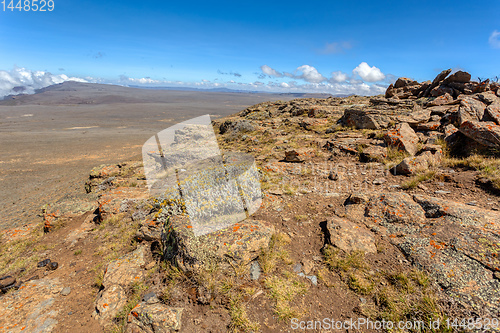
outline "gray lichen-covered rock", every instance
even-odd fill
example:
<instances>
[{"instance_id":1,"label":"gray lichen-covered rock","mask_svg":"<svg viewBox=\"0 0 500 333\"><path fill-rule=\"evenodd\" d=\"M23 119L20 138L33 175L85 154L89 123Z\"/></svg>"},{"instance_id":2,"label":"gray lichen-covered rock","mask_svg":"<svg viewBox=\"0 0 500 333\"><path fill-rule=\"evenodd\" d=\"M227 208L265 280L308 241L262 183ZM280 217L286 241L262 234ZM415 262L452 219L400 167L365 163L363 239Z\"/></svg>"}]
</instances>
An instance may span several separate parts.
<instances>
[{"instance_id":1,"label":"gray lichen-covered rock","mask_svg":"<svg viewBox=\"0 0 500 333\"><path fill-rule=\"evenodd\" d=\"M164 238L167 258L171 258L177 263L178 267L187 272L202 269L208 265L224 265L229 261L239 264L246 264L257 258L261 249L267 245L274 231L274 227L267 222L263 221L247 219L220 230L216 229L212 232L196 237L193 232L189 222L186 216L173 216L171 219L172 227L168 229L168 233Z\"/></svg>"},{"instance_id":2,"label":"gray lichen-covered rock","mask_svg":"<svg viewBox=\"0 0 500 333\"><path fill-rule=\"evenodd\" d=\"M128 316L126 328L126 333L165 333L176 332L181 329L181 322L183 310L182 308L172 308L161 303L158 299L154 297L150 300L140 303L132 309Z\"/></svg>"}]
</instances>

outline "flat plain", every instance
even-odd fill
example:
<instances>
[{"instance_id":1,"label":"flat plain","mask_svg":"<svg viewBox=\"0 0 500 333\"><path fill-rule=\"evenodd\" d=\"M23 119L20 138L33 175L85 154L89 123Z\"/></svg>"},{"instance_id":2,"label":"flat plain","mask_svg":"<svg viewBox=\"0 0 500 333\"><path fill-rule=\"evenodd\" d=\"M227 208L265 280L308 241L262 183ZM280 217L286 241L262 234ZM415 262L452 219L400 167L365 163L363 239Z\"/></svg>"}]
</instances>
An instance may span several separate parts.
<instances>
[{"instance_id":1,"label":"flat plain","mask_svg":"<svg viewBox=\"0 0 500 333\"><path fill-rule=\"evenodd\" d=\"M84 198L85 194L83 188L90 169L101 164L115 163L140 156L142 144L154 134L177 123L208 113L214 119L230 115L256 103L280 100L286 101L299 97L315 97L311 95L224 92L198 91L150 90L107 85L67 82L46 88L33 95L20 95L0 101L0 180L2 188L0 192L0 210L2 214L0 229L10 228L41 221L42 206L71 198Z\"/></svg>"}]
</instances>

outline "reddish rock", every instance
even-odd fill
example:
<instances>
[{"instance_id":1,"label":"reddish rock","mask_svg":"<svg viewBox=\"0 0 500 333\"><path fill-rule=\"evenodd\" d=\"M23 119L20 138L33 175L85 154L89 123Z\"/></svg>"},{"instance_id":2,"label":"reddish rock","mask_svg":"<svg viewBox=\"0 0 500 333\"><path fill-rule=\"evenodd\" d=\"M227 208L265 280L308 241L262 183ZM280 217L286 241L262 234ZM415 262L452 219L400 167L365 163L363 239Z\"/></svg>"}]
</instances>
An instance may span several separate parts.
<instances>
[{"instance_id":1,"label":"reddish rock","mask_svg":"<svg viewBox=\"0 0 500 333\"><path fill-rule=\"evenodd\" d=\"M111 214L115 214L120 212L121 204L126 200L139 200L146 199L150 196L147 188L131 187L118 187L107 192L101 193L97 201L98 205L99 212L101 219L102 219Z\"/></svg>"},{"instance_id":2,"label":"reddish rock","mask_svg":"<svg viewBox=\"0 0 500 333\"><path fill-rule=\"evenodd\" d=\"M444 80L444 83L467 83L469 82L471 78L471 74L468 73L464 71L457 71Z\"/></svg>"},{"instance_id":3,"label":"reddish rock","mask_svg":"<svg viewBox=\"0 0 500 333\"><path fill-rule=\"evenodd\" d=\"M500 125L498 125L493 122L482 122L470 120L471 121L465 121L460 127L460 132L462 133L471 139L485 146L492 147L500 147Z\"/></svg>"},{"instance_id":4,"label":"reddish rock","mask_svg":"<svg viewBox=\"0 0 500 333\"><path fill-rule=\"evenodd\" d=\"M430 95L434 97L442 96L442 95L446 94L453 95L454 93L454 89L445 85L440 85L438 86L437 86L430 91Z\"/></svg>"},{"instance_id":5,"label":"reddish rock","mask_svg":"<svg viewBox=\"0 0 500 333\"><path fill-rule=\"evenodd\" d=\"M460 125L466 121L478 121L483 119L485 109L486 105L479 101L470 97L466 97L460 100L460 106L458 112L458 124Z\"/></svg>"},{"instance_id":6,"label":"reddish rock","mask_svg":"<svg viewBox=\"0 0 500 333\"><path fill-rule=\"evenodd\" d=\"M427 106L436 106L449 104L449 103L453 102L453 98L449 93L445 93L427 104Z\"/></svg>"},{"instance_id":7,"label":"reddish rock","mask_svg":"<svg viewBox=\"0 0 500 333\"><path fill-rule=\"evenodd\" d=\"M437 165L441 161L442 157L442 153L441 148L433 150L429 148L429 150L425 150L424 152L417 156L411 157L406 158L395 167L396 174L415 174L422 171L429 169L429 167Z\"/></svg>"},{"instance_id":8,"label":"reddish rock","mask_svg":"<svg viewBox=\"0 0 500 333\"><path fill-rule=\"evenodd\" d=\"M396 147L398 149L406 152L411 155L415 155L417 151L417 146L419 139L417 135L413 129L406 123L398 123L394 129L390 130L385 134L384 139L388 146Z\"/></svg>"},{"instance_id":9,"label":"reddish rock","mask_svg":"<svg viewBox=\"0 0 500 333\"><path fill-rule=\"evenodd\" d=\"M451 69L446 69L448 70L444 70L436 76L430 85L425 91L423 95L424 97L429 95L432 89L439 85L440 82L446 78L451 71Z\"/></svg>"},{"instance_id":10,"label":"reddish rock","mask_svg":"<svg viewBox=\"0 0 500 333\"><path fill-rule=\"evenodd\" d=\"M394 85L392 84L390 84L386 91L385 96L385 98L390 98L394 96L395 95L394 90Z\"/></svg>"},{"instance_id":11,"label":"reddish rock","mask_svg":"<svg viewBox=\"0 0 500 333\"><path fill-rule=\"evenodd\" d=\"M363 149L362 153L360 155L360 159L362 162L381 161L385 158L387 157L387 149L386 147L378 146L370 146L368 147Z\"/></svg>"},{"instance_id":12,"label":"reddish rock","mask_svg":"<svg viewBox=\"0 0 500 333\"><path fill-rule=\"evenodd\" d=\"M373 234L361 226L346 219L336 217L332 217L326 221L326 230L329 232L325 235L327 241L336 247L348 253L355 251L360 251L366 253L376 253L377 251Z\"/></svg>"},{"instance_id":13,"label":"reddish rock","mask_svg":"<svg viewBox=\"0 0 500 333\"><path fill-rule=\"evenodd\" d=\"M398 88L415 85L419 84L418 82L408 78L402 77L400 78L398 78L394 85L394 88Z\"/></svg>"},{"instance_id":14,"label":"reddish rock","mask_svg":"<svg viewBox=\"0 0 500 333\"><path fill-rule=\"evenodd\" d=\"M292 149L285 151L285 159L283 159L287 162L292 162L299 163L303 162L314 155L314 151L310 149L306 149L302 148L300 149Z\"/></svg>"},{"instance_id":15,"label":"reddish rock","mask_svg":"<svg viewBox=\"0 0 500 333\"><path fill-rule=\"evenodd\" d=\"M430 131L434 131L438 129L441 125L440 121L433 121L427 123L419 124L417 127L418 130Z\"/></svg>"},{"instance_id":16,"label":"reddish rock","mask_svg":"<svg viewBox=\"0 0 500 333\"><path fill-rule=\"evenodd\" d=\"M492 121L496 122L495 123L500 125L500 103L495 103L486 107L486 113Z\"/></svg>"}]
</instances>

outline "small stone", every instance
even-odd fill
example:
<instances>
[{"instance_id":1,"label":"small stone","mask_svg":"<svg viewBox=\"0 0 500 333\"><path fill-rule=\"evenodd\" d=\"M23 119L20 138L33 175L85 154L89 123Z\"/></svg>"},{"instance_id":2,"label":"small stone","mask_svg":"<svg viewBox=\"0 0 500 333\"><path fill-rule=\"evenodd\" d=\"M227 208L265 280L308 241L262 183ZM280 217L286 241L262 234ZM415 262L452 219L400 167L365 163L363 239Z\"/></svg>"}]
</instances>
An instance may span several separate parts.
<instances>
[{"instance_id":1,"label":"small stone","mask_svg":"<svg viewBox=\"0 0 500 333\"><path fill-rule=\"evenodd\" d=\"M258 280L261 274L261 271L259 263L257 261L253 261L251 265L250 272L250 276L252 280Z\"/></svg>"},{"instance_id":2,"label":"small stone","mask_svg":"<svg viewBox=\"0 0 500 333\"><path fill-rule=\"evenodd\" d=\"M452 193L449 191L442 190L438 190L433 193L437 194L441 194L443 195Z\"/></svg>"},{"instance_id":3,"label":"small stone","mask_svg":"<svg viewBox=\"0 0 500 333\"><path fill-rule=\"evenodd\" d=\"M64 288L63 288L61 292L60 292L62 296L67 296L71 293L71 289L70 287L66 287Z\"/></svg>"},{"instance_id":4,"label":"small stone","mask_svg":"<svg viewBox=\"0 0 500 333\"><path fill-rule=\"evenodd\" d=\"M382 178L378 179L373 180L373 182L371 182L375 185L381 185L385 183L386 181L386 179Z\"/></svg>"},{"instance_id":5,"label":"small stone","mask_svg":"<svg viewBox=\"0 0 500 333\"><path fill-rule=\"evenodd\" d=\"M362 304L366 304L367 300L365 298L361 297L359 299Z\"/></svg>"},{"instance_id":6,"label":"small stone","mask_svg":"<svg viewBox=\"0 0 500 333\"><path fill-rule=\"evenodd\" d=\"M300 273L302 269L302 265L299 263L298 263L294 265L293 268L294 272Z\"/></svg>"},{"instance_id":7,"label":"small stone","mask_svg":"<svg viewBox=\"0 0 500 333\"><path fill-rule=\"evenodd\" d=\"M45 259L45 260L38 262L37 267L44 267L48 265L51 261L50 259Z\"/></svg>"},{"instance_id":8,"label":"small stone","mask_svg":"<svg viewBox=\"0 0 500 333\"><path fill-rule=\"evenodd\" d=\"M311 281L313 285L317 285L317 277L314 275L310 276L307 276L305 277Z\"/></svg>"},{"instance_id":9,"label":"small stone","mask_svg":"<svg viewBox=\"0 0 500 333\"><path fill-rule=\"evenodd\" d=\"M5 276L1 278L0 279L0 288L4 288L9 286L15 284L16 280L14 277L10 276Z\"/></svg>"},{"instance_id":10,"label":"small stone","mask_svg":"<svg viewBox=\"0 0 500 333\"><path fill-rule=\"evenodd\" d=\"M314 268L314 264L311 260L305 259L302 261L303 270L305 274L309 274L312 270Z\"/></svg>"},{"instance_id":11,"label":"small stone","mask_svg":"<svg viewBox=\"0 0 500 333\"><path fill-rule=\"evenodd\" d=\"M50 270L56 270L58 267L58 263L56 262L51 262L47 264L47 269Z\"/></svg>"},{"instance_id":12,"label":"small stone","mask_svg":"<svg viewBox=\"0 0 500 333\"><path fill-rule=\"evenodd\" d=\"M500 280L500 271L499 273L498 271L493 274L493 275L495 279Z\"/></svg>"},{"instance_id":13,"label":"small stone","mask_svg":"<svg viewBox=\"0 0 500 333\"><path fill-rule=\"evenodd\" d=\"M476 206L477 205L477 201L472 201L465 204L472 206Z\"/></svg>"},{"instance_id":14,"label":"small stone","mask_svg":"<svg viewBox=\"0 0 500 333\"><path fill-rule=\"evenodd\" d=\"M333 172L334 171L330 171L328 178L329 179L335 181L337 181L339 178L338 174Z\"/></svg>"},{"instance_id":15,"label":"small stone","mask_svg":"<svg viewBox=\"0 0 500 333\"><path fill-rule=\"evenodd\" d=\"M155 299L153 298L157 298L156 293L152 292L150 292L143 296L142 301L145 302L150 302L148 301Z\"/></svg>"}]
</instances>

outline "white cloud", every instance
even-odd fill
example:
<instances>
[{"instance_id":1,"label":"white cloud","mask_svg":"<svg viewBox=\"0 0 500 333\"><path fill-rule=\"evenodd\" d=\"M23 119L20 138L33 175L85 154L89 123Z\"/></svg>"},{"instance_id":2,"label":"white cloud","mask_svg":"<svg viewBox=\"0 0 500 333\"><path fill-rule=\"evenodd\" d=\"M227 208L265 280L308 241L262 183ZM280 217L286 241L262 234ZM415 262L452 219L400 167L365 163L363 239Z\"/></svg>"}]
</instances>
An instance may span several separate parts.
<instances>
[{"instance_id":1,"label":"white cloud","mask_svg":"<svg viewBox=\"0 0 500 333\"><path fill-rule=\"evenodd\" d=\"M378 68L374 66L370 67L366 62L362 62L361 64L356 67L353 71L353 74L358 74L364 81L369 82L374 82L384 80L385 76Z\"/></svg>"},{"instance_id":2,"label":"white cloud","mask_svg":"<svg viewBox=\"0 0 500 333\"><path fill-rule=\"evenodd\" d=\"M348 80L348 76L347 74L342 72L343 71L334 71L336 72L332 72L332 76L331 81L333 83L337 83L344 82Z\"/></svg>"},{"instance_id":3,"label":"white cloud","mask_svg":"<svg viewBox=\"0 0 500 333\"><path fill-rule=\"evenodd\" d=\"M279 85L284 88L288 88L291 86L288 84L289 83L283 82Z\"/></svg>"},{"instance_id":4,"label":"white cloud","mask_svg":"<svg viewBox=\"0 0 500 333\"><path fill-rule=\"evenodd\" d=\"M489 44L492 48L500 48L500 32L496 30L494 30L491 34L488 40Z\"/></svg>"},{"instance_id":5,"label":"white cloud","mask_svg":"<svg viewBox=\"0 0 500 333\"><path fill-rule=\"evenodd\" d=\"M269 76L280 77L284 76L283 75L283 74L270 67L266 65L264 65L260 67L263 73Z\"/></svg>"},{"instance_id":6,"label":"white cloud","mask_svg":"<svg viewBox=\"0 0 500 333\"><path fill-rule=\"evenodd\" d=\"M8 95L27 94L33 94L37 90L54 84L58 84L66 81L70 81L89 82L81 78L69 77L64 74L56 75L43 71L32 71L24 68L14 67L14 69L10 71L0 70L0 99Z\"/></svg>"},{"instance_id":7,"label":"white cloud","mask_svg":"<svg viewBox=\"0 0 500 333\"><path fill-rule=\"evenodd\" d=\"M316 68L313 67L308 65L304 65L297 68L297 71L302 72L302 74L297 76L296 74L295 76L296 78L300 78L308 82L313 83L319 83L327 80L324 76L319 73Z\"/></svg>"},{"instance_id":8,"label":"white cloud","mask_svg":"<svg viewBox=\"0 0 500 333\"><path fill-rule=\"evenodd\" d=\"M342 41L344 42L340 42L326 43L324 48L320 50L319 49L319 53L324 54L335 54L344 52L344 51L352 48L352 44L351 43L347 41Z\"/></svg>"}]
</instances>

